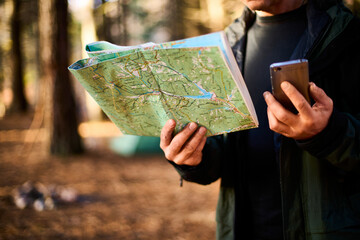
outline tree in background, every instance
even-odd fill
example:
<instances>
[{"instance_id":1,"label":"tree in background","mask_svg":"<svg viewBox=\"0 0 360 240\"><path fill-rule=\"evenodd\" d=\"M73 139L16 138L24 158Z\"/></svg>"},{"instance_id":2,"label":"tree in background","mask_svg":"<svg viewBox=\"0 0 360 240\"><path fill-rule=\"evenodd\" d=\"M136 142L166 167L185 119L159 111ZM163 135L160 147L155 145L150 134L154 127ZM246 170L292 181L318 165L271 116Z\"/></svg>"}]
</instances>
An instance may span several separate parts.
<instances>
[{"instance_id":1,"label":"tree in background","mask_svg":"<svg viewBox=\"0 0 360 240\"><path fill-rule=\"evenodd\" d=\"M166 9L167 12L166 17L167 21L165 22L170 35L170 40L175 40L185 38L222 30L232 22L235 18L240 16L243 6L240 0L176 0L174 1L168 1Z\"/></svg>"},{"instance_id":2,"label":"tree in background","mask_svg":"<svg viewBox=\"0 0 360 240\"><path fill-rule=\"evenodd\" d=\"M3 45L4 37L5 34L3 32L5 31L6 27L6 14L1 14L3 15L0 15L0 60L0 70L1 68L0 75L0 96L2 97L3 94L2 94L4 87L5 77L5 73L4 63L5 57ZM0 119L5 113L5 109L6 111L5 105L2 98L0 98ZM0 0L0 12L5 12L4 0Z\"/></svg>"},{"instance_id":3,"label":"tree in background","mask_svg":"<svg viewBox=\"0 0 360 240\"><path fill-rule=\"evenodd\" d=\"M130 11L129 7L130 1L132 4L138 0L129 1L131 0L118 0L114 1L102 0L94 0L94 10L93 12L96 24L96 29L97 35L101 41L103 40L121 45L126 45L128 40L127 23L127 19Z\"/></svg>"},{"instance_id":4,"label":"tree in background","mask_svg":"<svg viewBox=\"0 0 360 240\"><path fill-rule=\"evenodd\" d=\"M12 63L12 87L13 97L10 109L11 112L24 112L28 109L28 105L27 101L25 97L24 86L24 70L23 66L22 43L21 41L22 37L22 24L21 20L22 0L13 0L13 14L11 20L11 29L12 51L11 57Z\"/></svg>"},{"instance_id":5,"label":"tree in background","mask_svg":"<svg viewBox=\"0 0 360 240\"><path fill-rule=\"evenodd\" d=\"M119 37L119 44L125 46L128 44L128 32L127 21L129 14L130 11L129 6L129 0L118 0L117 8L118 10L118 19Z\"/></svg>"},{"instance_id":6,"label":"tree in background","mask_svg":"<svg viewBox=\"0 0 360 240\"><path fill-rule=\"evenodd\" d=\"M112 18L109 17L106 11L106 8L104 7L107 1L106 0L102 0L102 5L101 7L102 13L103 27L101 28L102 30L102 34L100 34L104 40L110 42L114 42L113 38L113 34L111 32Z\"/></svg>"},{"instance_id":7,"label":"tree in background","mask_svg":"<svg viewBox=\"0 0 360 240\"><path fill-rule=\"evenodd\" d=\"M42 84L41 91L42 95L42 111L44 112L45 126L49 130L50 152L57 155L66 155L83 152L83 147L82 142L77 130L78 124L73 89L70 79L69 73L67 69L69 56L68 53L68 4L67 0L39 0L39 26L41 50Z\"/></svg>"},{"instance_id":8,"label":"tree in background","mask_svg":"<svg viewBox=\"0 0 360 240\"><path fill-rule=\"evenodd\" d=\"M186 35L185 30L185 5L186 7L184 0L177 0L173 1L169 1L168 4L168 16L167 16L169 20L167 23L168 23L168 27L170 34L170 39L175 40L185 38ZM194 0L193 2L198 2Z\"/></svg>"}]
</instances>

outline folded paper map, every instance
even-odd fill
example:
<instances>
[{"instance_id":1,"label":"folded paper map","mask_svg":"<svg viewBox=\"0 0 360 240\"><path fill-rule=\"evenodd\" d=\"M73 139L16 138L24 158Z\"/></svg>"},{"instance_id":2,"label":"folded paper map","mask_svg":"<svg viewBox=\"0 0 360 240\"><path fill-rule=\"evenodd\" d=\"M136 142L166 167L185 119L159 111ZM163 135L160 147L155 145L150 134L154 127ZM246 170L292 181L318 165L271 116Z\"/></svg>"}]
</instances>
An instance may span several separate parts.
<instances>
[{"instance_id":1,"label":"folded paper map","mask_svg":"<svg viewBox=\"0 0 360 240\"><path fill-rule=\"evenodd\" d=\"M68 67L71 72L107 115L124 134L146 136L159 136L162 128L168 119L174 119L176 124L175 134L191 121L207 128L207 136L217 135L257 127L258 123L255 111L247 89L223 31L209 34L181 40L158 44L150 43L128 47L119 46L103 41L92 43L85 46L90 57L78 61Z\"/></svg>"}]
</instances>

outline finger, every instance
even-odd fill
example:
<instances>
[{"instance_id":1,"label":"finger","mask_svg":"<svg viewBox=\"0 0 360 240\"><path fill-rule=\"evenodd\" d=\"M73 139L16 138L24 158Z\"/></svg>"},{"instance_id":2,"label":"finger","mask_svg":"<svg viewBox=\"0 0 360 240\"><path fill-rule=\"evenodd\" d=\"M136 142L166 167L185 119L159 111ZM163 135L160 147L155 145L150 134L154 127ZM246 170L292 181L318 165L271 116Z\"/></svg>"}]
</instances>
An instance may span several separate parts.
<instances>
[{"instance_id":1,"label":"finger","mask_svg":"<svg viewBox=\"0 0 360 240\"><path fill-rule=\"evenodd\" d=\"M173 119L169 119L165 124L161 131L160 138L160 146L163 150L168 146L169 146L172 139L173 132L175 128L176 124L176 123Z\"/></svg>"},{"instance_id":2,"label":"finger","mask_svg":"<svg viewBox=\"0 0 360 240\"><path fill-rule=\"evenodd\" d=\"M263 93L263 96L268 106L268 107L273 108L282 107L282 106L275 98L270 92L267 91Z\"/></svg>"},{"instance_id":3,"label":"finger","mask_svg":"<svg viewBox=\"0 0 360 240\"><path fill-rule=\"evenodd\" d=\"M198 148L201 143L202 142L207 130L206 129L205 127L200 127L193 135L184 145L181 151L180 156L185 159L191 156Z\"/></svg>"},{"instance_id":4,"label":"finger","mask_svg":"<svg viewBox=\"0 0 360 240\"><path fill-rule=\"evenodd\" d=\"M203 152L202 151L206 143L207 137L203 137L203 138L197 149L197 151Z\"/></svg>"},{"instance_id":5,"label":"finger","mask_svg":"<svg viewBox=\"0 0 360 240\"><path fill-rule=\"evenodd\" d=\"M191 157L187 159L184 163L186 165L192 166L196 166L201 163L202 157L202 151L206 143L206 137L203 137L200 143L196 149L193 153Z\"/></svg>"},{"instance_id":6,"label":"finger","mask_svg":"<svg viewBox=\"0 0 360 240\"><path fill-rule=\"evenodd\" d=\"M311 96L318 105L319 103L326 106L332 106L332 100L327 95L324 91L324 90L318 87L317 87L315 83L311 82L310 85L310 94Z\"/></svg>"},{"instance_id":7,"label":"finger","mask_svg":"<svg viewBox=\"0 0 360 240\"><path fill-rule=\"evenodd\" d=\"M191 122L181 131L173 138L169 146L168 147L170 152L175 153L179 153L183 147L185 143L189 140L192 135L196 130L197 128L197 124L193 122Z\"/></svg>"},{"instance_id":8,"label":"finger","mask_svg":"<svg viewBox=\"0 0 360 240\"><path fill-rule=\"evenodd\" d=\"M309 115L311 112L311 107L310 105L305 98L293 85L286 81L285 81L281 83L281 87L284 92L288 97L295 107L300 114Z\"/></svg>"},{"instance_id":9,"label":"finger","mask_svg":"<svg viewBox=\"0 0 360 240\"><path fill-rule=\"evenodd\" d=\"M264 92L263 96L268 106L268 108L276 117L276 119L283 123L287 125L291 125L291 124L296 122L297 121L296 116L288 110L284 108L282 104L280 104L270 92Z\"/></svg>"},{"instance_id":10,"label":"finger","mask_svg":"<svg viewBox=\"0 0 360 240\"><path fill-rule=\"evenodd\" d=\"M287 136L290 134L291 128L287 125L278 120L274 114L273 114L269 108L268 107L267 114L268 114L269 128L274 131L283 135Z\"/></svg>"}]
</instances>

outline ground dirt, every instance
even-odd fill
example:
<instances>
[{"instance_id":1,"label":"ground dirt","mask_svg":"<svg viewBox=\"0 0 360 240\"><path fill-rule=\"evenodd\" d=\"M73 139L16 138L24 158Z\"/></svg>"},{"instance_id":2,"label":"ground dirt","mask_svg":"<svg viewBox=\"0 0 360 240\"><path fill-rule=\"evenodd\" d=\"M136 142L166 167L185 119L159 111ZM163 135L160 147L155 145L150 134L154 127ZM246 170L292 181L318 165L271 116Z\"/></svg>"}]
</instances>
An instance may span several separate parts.
<instances>
[{"instance_id":1,"label":"ground dirt","mask_svg":"<svg viewBox=\"0 0 360 240\"><path fill-rule=\"evenodd\" d=\"M70 240L81 239L93 239L160 240L164 239L187 240L208 240L215 239L215 212L219 182L206 186L185 182L183 187L179 187L179 176L162 155L142 155L130 157L119 156L107 148L108 137L91 135L91 131L84 139L86 154L68 157L48 156L42 135L43 129L29 130L32 119L32 115L13 115L0 119L0 240L23 239L66 239ZM32 181L46 186L53 185L74 189L77 194L77 201L59 204L52 210L36 211L31 207L20 209L15 206L12 195L13 190L27 181Z\"/></svg>"}]
</instances>

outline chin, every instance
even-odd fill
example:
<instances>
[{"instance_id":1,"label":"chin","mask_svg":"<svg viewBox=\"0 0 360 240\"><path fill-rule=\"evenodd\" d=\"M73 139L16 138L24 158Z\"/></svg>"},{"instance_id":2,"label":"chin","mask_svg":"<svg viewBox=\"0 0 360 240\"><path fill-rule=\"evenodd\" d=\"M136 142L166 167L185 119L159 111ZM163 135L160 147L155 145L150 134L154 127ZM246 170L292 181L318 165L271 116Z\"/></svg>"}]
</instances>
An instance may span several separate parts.
<instances>
[{"instance_id":1,"label":"chin","mask_svg":"<svg viewBox=\"0 0 360 240\"><path fill-rule=\"evenodd\" d=\"M243 2L246 6L252 10L262 11L266 11L270 10L271 6L275 4L278 1L274 0L243 0Z\"/></svg>"}]
</instances>

